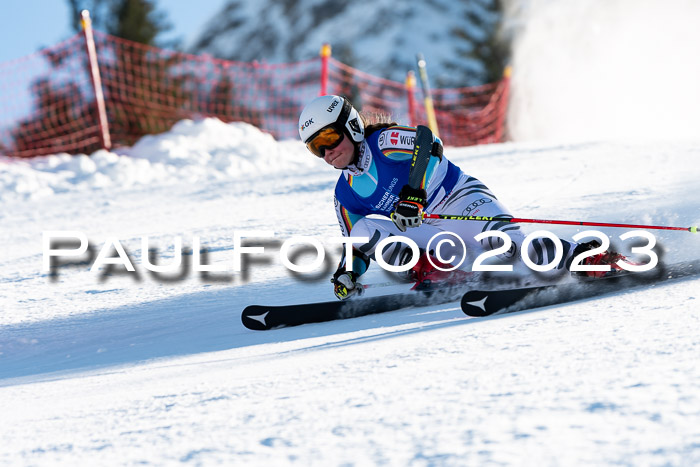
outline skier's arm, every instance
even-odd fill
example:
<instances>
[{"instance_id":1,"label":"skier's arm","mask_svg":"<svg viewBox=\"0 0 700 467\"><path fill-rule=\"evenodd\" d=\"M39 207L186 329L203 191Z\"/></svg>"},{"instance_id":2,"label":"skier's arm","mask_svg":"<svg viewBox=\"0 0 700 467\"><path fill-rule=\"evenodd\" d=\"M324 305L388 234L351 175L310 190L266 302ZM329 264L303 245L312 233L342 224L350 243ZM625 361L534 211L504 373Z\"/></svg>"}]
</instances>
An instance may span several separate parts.
<instances>
[{"instance_id":1,"label":"skier's arm","mask_svg":"<svg viewBox=\"0 0 700 467\"><path fill-rule=\"evenodd\" d=\"M347 298L360 292L360 289L356 287L357 279L368 269L371 259L360 250L353 246L352 255L352 267L349 268L348 259L345 254L344 250L338 267L331 280L334 285L334 292L337 297L342 300ZM345 237L349 237L353 225L364 216L353 213L345 208L336 198L335 200L336 212L342 232Z\"/></svg>"},{"instance_id":2,"label":"skier's arm","mask_svg":"<svg viewBox=\"0 0 700 467\"><path fill-rule=\"evenodd\" d=\"M411 166L408 183L401 188L399 199L390 217L400 231L404 232L409 227L419 227L422 223L423 210L427 203L427 185L435 169L442 159L442 142L434 136L427 127L419 127L416 133L414 150L411 155Z\"/></svg>"}]
</instances>

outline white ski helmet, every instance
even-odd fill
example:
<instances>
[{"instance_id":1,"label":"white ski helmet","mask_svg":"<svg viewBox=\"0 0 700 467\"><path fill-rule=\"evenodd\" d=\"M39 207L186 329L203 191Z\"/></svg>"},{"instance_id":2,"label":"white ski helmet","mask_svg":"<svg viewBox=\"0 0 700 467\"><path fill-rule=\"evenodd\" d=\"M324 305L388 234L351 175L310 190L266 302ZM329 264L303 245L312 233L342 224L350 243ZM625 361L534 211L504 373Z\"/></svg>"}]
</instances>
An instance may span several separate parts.
<instances>
[{"instance_id":1,"label":"white ski helmet","mask_svg":"<svg viewBox=\"0 0 700 467\"><path fill-rule=\"evenodd\" d=\"M318 97L309 103L304 109L300 115L299 122L299 134L302 142L306 143L321 130L329 126L334 126L340 131L344 131L356 143L361 142L364 138L364 125L357 111L346 98L335 95L327 95Z\"/></svg>"}]
</instances>

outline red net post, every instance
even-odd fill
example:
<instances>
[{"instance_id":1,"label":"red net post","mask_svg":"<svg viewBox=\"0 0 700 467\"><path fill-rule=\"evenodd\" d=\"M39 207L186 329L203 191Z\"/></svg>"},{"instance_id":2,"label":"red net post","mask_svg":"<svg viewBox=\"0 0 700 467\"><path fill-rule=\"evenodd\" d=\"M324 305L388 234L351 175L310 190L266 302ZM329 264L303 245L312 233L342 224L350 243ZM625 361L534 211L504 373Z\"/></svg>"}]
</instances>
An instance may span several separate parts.
<instances>
[{"instance_id":1,"label":"red net post","mask_svg":"<svg viewBox=\"0 0 700 467\"><path fill-rule=\"evenodd\" d=\"M331 47L329 43L323 44L320 52L321 62L320 90L320 95L322 96L327 94L328 84L328 62L331 55Z\"/></svg>"},{"instance_id":2,"label":"red net post","mask_svg":"<svg viewBox=\"0 0 700 467\"><path fill-rule=\"evenodd\" d=\"M100 138L103 149L110 149L112 145L110 136L105 103L98 63L96 50L89 11L84 9L81 13L81 22L89 63L91 81L94 91L95 101L97 109L100 132Z\"/></svg>"}]
</instances>

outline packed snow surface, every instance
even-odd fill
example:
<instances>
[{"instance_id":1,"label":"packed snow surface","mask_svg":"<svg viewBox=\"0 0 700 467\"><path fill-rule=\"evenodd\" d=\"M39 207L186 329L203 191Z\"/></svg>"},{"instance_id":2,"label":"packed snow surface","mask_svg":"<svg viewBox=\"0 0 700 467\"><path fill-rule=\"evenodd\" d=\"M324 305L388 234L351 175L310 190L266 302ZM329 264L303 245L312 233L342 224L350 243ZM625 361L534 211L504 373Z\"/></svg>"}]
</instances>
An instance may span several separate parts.
<instances>
[{"instance_id":1,"label":"packed snow surface","mask_svg":"<svg viewBox=\"0 0 700 467\"><path fill-rule=\"evenodd\" d=\"M568 304L489 318L467 319L455 303L265 332L248 331L240 323L240 311L248 304L287 304L334 299L327 279L339 256L338 247L328 246L323 270L297 276L283 267L278 257L279 243L298 234L322 239L339 234L331 196L338 173L307 153L299 141L276 141L250 125L209 120L180 122L167 134L146 137L131 148L76 157L57 155L25 161L0 160L0 415L0 463L15 465L54 464L77 465L146 464L455 465L518 464L541 465L697 465L700 461L700 280L690 279ZM590 142L573 144L513 143L445 150L446 157L487 184L518 217L682 226L700 225L700 145L689 143ZM89 239L90 249L81 263L57 268L53 276L43 268L42 234L51 231L80 231ZM700 236L687 232L653 231L669 262L700 258ZM153 273L144 268L143 237L159 265L174 262L178 238L186 251L200 238L203 263L221 270L201 274L193 270L194 254L186 253L177 272ZM253 235L268 231L275 237L247 239L251 245L264 246L266 254L254 256L243 273L232 271L234 233ZM116 257L115 242L123 247L136 271L115 265L89 270L106 243L108 256ZM598 229L609 235L620 251L630 254L631 245L618 239L625 229ZM566 239L584 228L549 226L545 228ZM376 266L365 276L368 284L388 281ZM378 295L402 286L370 290ZM314 258L302 253L300 263ZM544 227L526 225L526 232Z\"/></svg>"}]
</instances>

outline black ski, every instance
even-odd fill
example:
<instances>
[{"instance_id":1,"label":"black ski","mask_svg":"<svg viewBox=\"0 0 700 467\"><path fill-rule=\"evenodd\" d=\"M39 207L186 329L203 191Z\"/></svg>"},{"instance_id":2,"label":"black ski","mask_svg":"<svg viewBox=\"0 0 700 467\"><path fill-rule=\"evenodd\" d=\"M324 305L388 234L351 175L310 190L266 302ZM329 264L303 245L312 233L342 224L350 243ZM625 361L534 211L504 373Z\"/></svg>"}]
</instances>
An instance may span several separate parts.
<instances>
[{"instance_id":1,"label":"black ski","mask_svg":"<svg viewBox=\"0 0 700 467\"><path fill-rule=\"evenodd\" d=\"M440 289L431 291L410 292L343 301L337 301L277 306L250 305L243 310L241 318L244 326L253 330L266 330L283 327L345 319L392 311L415 306L424 306L451 302L459 300L461 292L448 289Z\"/></svg>"},{"instance_id":2,"label":"black ski","mask_svg":"<svg viewBox=\"0 0 700 467\"><path fill-rule=\"evenodd\" d=\"M663 266L658 266L650 271L642 273L625 272L603 278L560 284L490 291L482 290L473 290L464 294L461 300L461 307L466 316L479 317L491 315L495 313L506 313L564 303L597 296L625 289L693 276L700 275L700 260L690 262L684 262Z\"/></svg>"}]
</instances>

